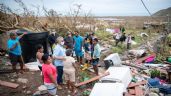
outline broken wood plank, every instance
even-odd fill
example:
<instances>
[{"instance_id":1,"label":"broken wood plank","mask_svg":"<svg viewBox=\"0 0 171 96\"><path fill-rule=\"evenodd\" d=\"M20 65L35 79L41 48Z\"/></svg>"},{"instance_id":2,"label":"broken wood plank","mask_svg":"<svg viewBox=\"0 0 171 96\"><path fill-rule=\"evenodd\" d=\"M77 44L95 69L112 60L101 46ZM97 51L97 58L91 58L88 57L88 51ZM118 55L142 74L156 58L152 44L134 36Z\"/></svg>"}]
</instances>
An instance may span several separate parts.
<instances>
[{"instance_id":1,"label":"broken wood plank","mask_svg":"<svg viewBox=\"0 0 171 96\"><path fill-rule=\"evenodd\" d=\"M9 82L0 80L0 85L12 88L16 88L20 85L18 84Z\"/></svg>"},{"instance_id":2,"label":"broken wood plank","mask_svg":"<svg viewBox=\"0 0 171 96\"><path fill-rule=\"evenodd\" d=\"M128 88L129 88L137 86L146 84L146 81L139 81L141 82L134 83L130 83L128 86Z\"/></svg>"},{"instance_id":3,"label":"broken wood plank","mask_svg":"<svg viewBox=\"0 0 171 96\"><path fill-rule=\"evenodd\" d=\"M135 93L135 89L129 89L129 94L134 95Z\"/></svg>"},{"instance_id":4,"label":"broken wood plank","mask_svg":"<svg viewBox=\"0 0 171 96\"><path fill-rule=\"evenodd\" d=\"M121 63L124 65L129 66L143 70L144 70L148 69L146 67L133 64L131 64Z\"/></svg>"},{"instance_id":5,"label":"broken wood plank","mask_svg":"<svg viewBox=\"0 0 171 96\"><path fill-rule=\"evenodd\" d=\"M136 86L135 89L135 95L138 96L144 96L143 93L144 95L144 91L138 86Z\"/></svg>"},{"instance_id":6,"label":"broken wood plank","mask_svg":"<svg viewBox=\"0 0 171 96\"><path fill-rule=\"evenodd\" d=\"M86 81L76 84L75 86L78 87L85 84L92 82L101 78L110 74L111 73L107 72L103 74L92 78Z\"/></svg>"}]
</instances>

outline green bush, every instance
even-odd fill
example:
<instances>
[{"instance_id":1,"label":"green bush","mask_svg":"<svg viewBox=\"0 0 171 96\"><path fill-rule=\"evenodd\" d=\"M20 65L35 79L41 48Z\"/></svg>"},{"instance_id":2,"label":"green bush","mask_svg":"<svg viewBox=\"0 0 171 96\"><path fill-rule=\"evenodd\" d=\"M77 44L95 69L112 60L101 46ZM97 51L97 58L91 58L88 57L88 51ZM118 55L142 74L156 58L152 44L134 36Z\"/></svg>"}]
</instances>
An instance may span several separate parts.
<instances>
[{"instance_id":1,"label":"green bush","mask_svg":"<svg viewBox=\"0 0 171 96\"><path fill-rule=\"evenodd\" d=\"M120 53L124 52L122 48L118 47L113 47L112 50L113 53L117 53L122 54Z\"/></svg>"},{"instance_id":2,"label":"green bush","mask_svg":"<svg viewBox=\"0 0 171 96\"><path fill-rule=\"evenodd\" d=\"M156 69L152 70L150 70L150 72L151 78L160 77L160 71Z\"/></svg>"},{"instance_id":3,"label":"green bush","mask_svg":"<svg viewBox=\"0 0 171 96\"><path fill-rule=\"evenodd\" d=\"M108 41L112 38L113 40L112 36L113 35L107 32L102 30L99 30L95 32L95 35L101 40Z\"/></svg>"}]
</instances>

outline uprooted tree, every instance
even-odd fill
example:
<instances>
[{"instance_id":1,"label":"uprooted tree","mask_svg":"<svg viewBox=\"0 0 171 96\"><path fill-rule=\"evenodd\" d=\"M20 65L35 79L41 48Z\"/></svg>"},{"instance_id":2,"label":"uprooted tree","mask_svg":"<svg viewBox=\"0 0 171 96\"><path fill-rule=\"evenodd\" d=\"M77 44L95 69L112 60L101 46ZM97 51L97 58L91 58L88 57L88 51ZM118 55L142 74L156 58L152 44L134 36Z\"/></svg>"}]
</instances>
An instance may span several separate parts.
<instances>
[{"instance_id":1,"label":"uprooted tree","mask_svg":"<svg viewBox=\"0 0 171 96\"><path fill-rule=\"evenodd\" d=\"M45 31L51 31L52 29L57 31L58 32L62 32L62 30L69 31L79 30L80 31L94 31L95 29L95 20L90 13L91 12L85 13L81 13L81 6L83 5L76 4L74 5L75 9L73 9L71 8L67 15L60 14L56 11L52 9L49 9L49 10L43 6L42 8L39 6L32 5L32 7L36 9L36 11L31 10L21 1L23 0L15 0L15 1L20 7L20 9L18 9L12 10L11 8L4 4L0 4L0 30L1 32L5 32L14 29L24 29L36 32ZM40 17L40 11L42 11L43 12L45 16ZM19 10L20 12L20 13L18 12ZM39 9L43 9L41 10Z\"/></svg>"}]
</instances>

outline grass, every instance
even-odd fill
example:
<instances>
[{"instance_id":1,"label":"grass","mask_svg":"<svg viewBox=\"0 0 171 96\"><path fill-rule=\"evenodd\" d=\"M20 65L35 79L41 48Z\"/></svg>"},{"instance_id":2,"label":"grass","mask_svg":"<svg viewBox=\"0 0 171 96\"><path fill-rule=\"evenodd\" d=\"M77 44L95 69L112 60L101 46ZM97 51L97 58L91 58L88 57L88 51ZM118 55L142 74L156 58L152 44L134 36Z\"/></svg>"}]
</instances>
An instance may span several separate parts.
<instances>
[{"instance_id":1,"label":"grass","mask_svg":"<svg viewBox=\"0 0 171 96\"><path fill-rule=\"evenodd\" d=\"M109 41L110 39L114 39L113 38L112 34L102 30L99 30L95 32L95 35L101 40L105 41Z\"/></svg>"}]
</instances>

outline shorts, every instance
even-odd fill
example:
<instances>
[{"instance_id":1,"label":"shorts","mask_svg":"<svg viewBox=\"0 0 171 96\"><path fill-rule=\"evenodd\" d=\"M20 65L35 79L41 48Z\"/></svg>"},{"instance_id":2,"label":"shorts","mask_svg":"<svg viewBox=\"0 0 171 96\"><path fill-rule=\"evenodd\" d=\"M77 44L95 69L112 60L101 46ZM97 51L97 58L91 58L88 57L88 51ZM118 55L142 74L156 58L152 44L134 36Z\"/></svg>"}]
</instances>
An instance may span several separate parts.
<instances>
[{"instance_id":1,"label":"shorts","mask_svg":"<svg viewBox=\"0 0 171 96\"><path fill-rule=\"evenodd\" d=\"M64 70L64 77L66 81L68 80L72 82L75 82L75 71L71 70L73 71L68 70Z\"/></svg>"},{"instance_id":2,"label":"shorts","mask_svg":"<svg viewBox=\"0 0 171 96\"><path fill-rule=\"evenodd\" d=\"M77 51L76 49L75 54L77 56L82 57L83 55L83 51L81 50Z\"/></svg>"},{"instance_id":3,"label":"shorts","mask_svg":"<svg viewBox=\"0 0 171 96\"><path fill-rule=\"evenodd\" d=\"M47 88L48 93L54 96L56 95L57 91L57 90L56 86L52 83L44 83L44 84Z\"/></svg>"},{"instance_id":4,"label":"shorts","mask_svg":"<svg viewBox=\"0 0 171 96\"><path fill-rule=\"evenodd\" d=\"M23 63L22 60L22 59L21 55L16 55L12 53L9 53L9 57L10 57L11 64Z\"/></svg>"},{"instance_id":5,"label":"shorts","mask_svg":"<svg viewBox=\"0 0 171 96\"><path fill-rule=\"evenodd\" d=\"M99 62L99 58L94 59L92 61L92 65L97 65Z\"/></svg>"}]
</instances>

